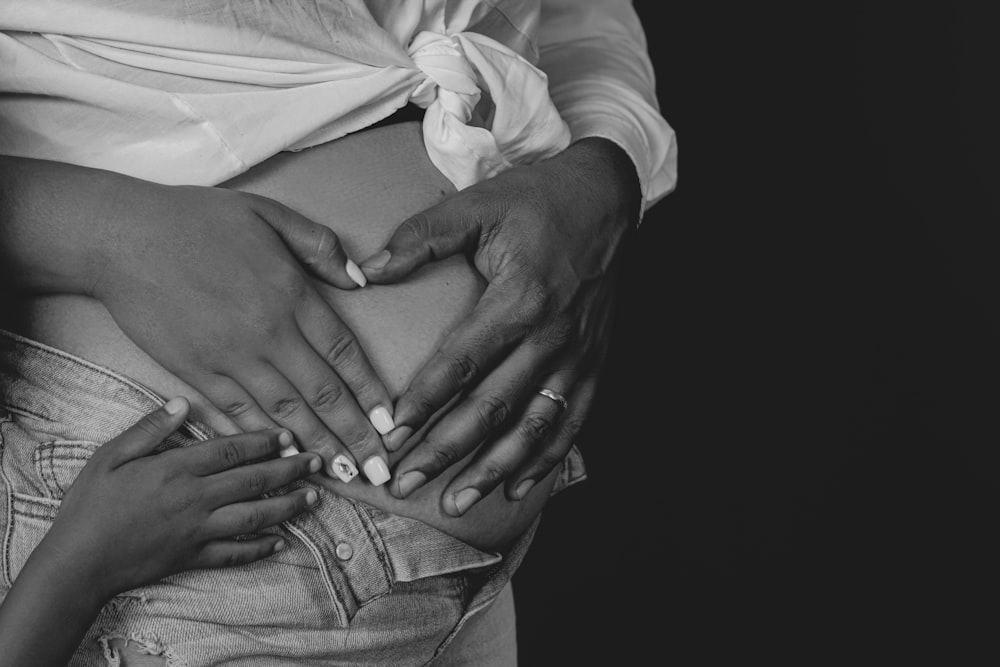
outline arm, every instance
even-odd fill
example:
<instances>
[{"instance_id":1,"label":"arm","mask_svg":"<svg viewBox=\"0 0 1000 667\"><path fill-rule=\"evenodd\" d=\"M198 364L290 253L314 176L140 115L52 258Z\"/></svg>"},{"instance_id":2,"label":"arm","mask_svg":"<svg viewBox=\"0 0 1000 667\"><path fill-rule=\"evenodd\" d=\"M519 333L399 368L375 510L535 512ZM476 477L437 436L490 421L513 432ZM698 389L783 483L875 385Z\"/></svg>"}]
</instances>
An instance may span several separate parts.
<instances>
[{"instance_id":1,"label":"arm","mask_svg":"<svg viewBox=\"0 0 1000 667\"><path fill-rule=\"evenodd\" d=\"M332 461L341 456L355 472L366 462L387 457L380 437L367 415L389 418L390 397L352 332L313 287L303 263L315 275L344 289L356 287L342 246L332 231L265 197L211 187L166 186L113 172L42 160L0 157L0 279L24 293L65 293L87 295L102 303L124 333L151 357L204 395L211 403L200 416L220 434L282 426L293 432L301 447L322 454L332 475L347 476Z\"/></svg>"},{"instance_id":2,"label":"arm","mask_svg":"<svg viewBox=\"0 0 1000 667\"><path fill-rule=\"evenodd\" d=\"M609 140L624 150L636 168L643 196L643 212L673 190L677 177L677 148L674 132L660 113L656 90L656 78L647 49L646 35L630 0L543 0L539 32L540 67L549 77L549 91L553 101L570 128L574 140L586 137L599 137Z\"/></svg>"},{"instance_id":3,"label":"arm","mask_svg":"<svg viewBox=\"0 0 1000 667\"><path fill-rule=\"evenodd\" d=\"M322 461L313 453L274 458L281 447L288 448L293 440L287 431L267 431L208 441L199 446L152 453L159 443L182 425L189 409L186 400L174 399L95 452L65 496L54 524L28 559L0 607L0 654L13 665L66 665L103 605L114 595L189 569L239 565L270 556L284 546L277 535L265 534L237 541L234 536L253 534L300 514L316 501L316 492L305 487L264 499L260 496L319 471Z\"/></svg>"},{"instance_id":4,"label":"arm","mask_svg":"<svg viewBox=\"0 0 1000 667\"><path fill-rule=\"evenodd\" d=\"M509 500L520 499L565 456L586 421L609 342L615 294L615 268L622 247L646 204L666 193L673 185L672 131L656 110L651 71L636 17L627 2L544 2L541 64L550 69L553 97L571 122L575 141L562 153L538 163L515 167L463 190L403 223L383 249L361 265L371 283L396 282L428 262L462 252L473 255L476 267L489 283L475 310L449 336L396 403L397 429L386 438L390 450L402 446L436 411L457 398L447 412L397 465L392 491L403 498L486 442L443 492L441 505L450 515L460 515L502 483ZM541 386L567 396L567 409L536 393Z\"/></svg>"}]
</instances>

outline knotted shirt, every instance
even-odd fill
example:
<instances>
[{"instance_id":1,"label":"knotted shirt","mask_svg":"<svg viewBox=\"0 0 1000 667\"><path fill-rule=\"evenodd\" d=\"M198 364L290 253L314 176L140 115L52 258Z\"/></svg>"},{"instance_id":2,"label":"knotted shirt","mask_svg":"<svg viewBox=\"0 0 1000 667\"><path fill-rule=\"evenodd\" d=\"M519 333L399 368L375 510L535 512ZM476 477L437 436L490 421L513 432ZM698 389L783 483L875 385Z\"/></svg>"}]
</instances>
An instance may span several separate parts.
<instances>
[{"instance_id":1,"label":"knotted shirt","mask_svg":"<svg viewBox=\"0 0 1000 667\"><path fill-rule=\"evenodd\" d=\"M635 162L647 207L671 190L676 182L676 146L671 128L660 114L643 30L630 2L617 0L274 0L4 0L0 14L0 154L56 160L112 170L167 184L217 185L280 151L304 149L370 126L411 102L424 108L423 135L429 158L459 190L512 166L553 156L579 137L600 136L618 143Z\"/></svg>"}]
</instances>

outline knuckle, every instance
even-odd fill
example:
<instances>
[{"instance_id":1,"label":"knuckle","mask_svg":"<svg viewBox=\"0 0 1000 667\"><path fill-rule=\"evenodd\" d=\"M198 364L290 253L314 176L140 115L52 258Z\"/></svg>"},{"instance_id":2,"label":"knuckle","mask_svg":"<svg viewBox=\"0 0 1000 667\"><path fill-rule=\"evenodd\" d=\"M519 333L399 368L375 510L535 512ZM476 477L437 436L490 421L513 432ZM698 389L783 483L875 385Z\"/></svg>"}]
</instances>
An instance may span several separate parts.
<instances>
[{"instance_id":1,"label":"knuckle","mask_svg":"<svg viewBox=\"0 0 1000 667\"><path fill-rule=\"evenodd\" d=\"M360 349L355 338L347 333L342 333L333 340L327 350L324 358L331 367L336 367L348 365L355 363L358 359L360 354Z\"/></svg>"},{"instance_id":2,"label":"knuckle","mask_svg":"<svg viewBox=\"0 0 1000 667\"><path fill-rule=\"evenodd\" d=\"M574 328L571 322L565 318L560 318L546 326L541 337L544 342L554 348L561 348L574 341Z\"/></svg>"},{"instance_id":3,"label":"knuckle","mask_svg":"<svg viewBox=\"0 0 1000 667\"><path fill-rule=\"evenodd\" d=\"M421 392L412 394L407 396L408 403L413 410L422 418L432 415L438 408L431 396Z\"/></svg>"},{"instance_id":4,"label":"knuckle","mask_svg":"<svg viewBox=\"0 0 1000 667\"><path fill-rule=\"evenodd\" d=\"M222 560L225 567L232 567L244 564L249 560L245 552L233 550L226 553Z\"/></svg>"},{"instance_id":5,"label":"knuckle","mask_svg":"<svg viewBox=\"0 0 1000 667\"><path fill-rule=\"evenodd\" d=\"M485 484L491 488L495 487L510 475L511 471L507 466L497 463L484 463L479 472L479 476Z\"/></svg>"},{"instance_id":6,"label":"knuckle","mask_svg":"<svg viewBox=\"0 0 1000 667\"><path fill-rule=\"evenodd\" d=\"M560 435L570 439L577 437L583 430L585 425L585 419L580 417L571 417L566 419L562 427Z\"/></svg>"},{"instance_id":7,"label":"knuckle","mask_svg":"<svg viewBox=\"0 0 1000 667\"><path fill-rule=\"evenodd\" d=\"M410 217L401 224L399 228L399 232L404 235L413 237L417 239L426 239L430 234L431 226L430 219L426 214L420 213Z\"/></svg>"},{"instance_id":8,"label":"knuckle","mask_svg":"<svg viewBox=\"0 0 1000 667\"><path fill-rule=\"evenodd\" d=\"M343 399L345 392L344 386L338 383L330 382L323 385L317 389L311 401L311 405L321 411L327 411L336 405Z\"/></svg>"},{"instance_id":9,"label":"knuckle","mask_svg":"<svg viewBox=\"0 0 1000 667\"><path fill-rule=\"evenodd\" d=\"M200 500L200 496L195 494L182 494L172 499L170 503L170 508L173 514L183 514L187 512L198 504Z\"/></svg>"},{"instance_id":10,"label":"knuckle","mask_svg":"<svg viewBox=\"0 0 1000 667\"><path fill-rule=\"evenodd\" d=\"M546 313L551 312L551 304L552 300L544 285L540 282L536 280L527 280L524 290L520 297L519 303L521 316L524 321L533 322L540 320Z\"/></svg>"},{"instance_id":11,"label":"knuckle","mask_svg":"<svg viewBox=\"0 0 1000 667\"><path fill-rule=\"evenodd\" d=\"M449 467L461 457L457 447L452 444L438 444L429 451L433 470L443 470Z\"/></svg>"},{"instance_id":12,"label":"knuckle","mask_svg":"<svg viewBox=\"0 0 1000 667\"><path fill-rule=\"evenodd\" d=\"M283 271L277 272L277 286L280 293L290 298L292 302L299 302L309 289L309 285L297 267L289 266ZM274 328L279 330L283 327L279 325Z\"/></svg>"},{"instance_id":13,"label":"knuckle","mask_svg":"<svg viewBox=\"0 0 1000 667\"><path fill-rule=\"evenodd\" d=\"M302 400L297 397L285 397L274 402L272 408L272 412L278 419L287 420L299 412L302 407Z\"/></svg>"},{"instance_id":14,"label":"knuckle","mask_svg":"<svg viewBox=\"0 0 1000 667\"><path fill-rule=\"evenodd\" d=\"M234 439L224 442L218 450L218 454L221 464L226 468L232 468L241 464L243 459L242 451Z\"/></svg>"},{"instance_id":15,"label":"knuckle","mask_svg":"<svg viewBox=\"0 0 1000 667\"><path fill-rule=\"evenodd\" d=\"M466 385L479 375L479 367L477 362L471 355L464 353L460 353L452 356L447 362L446 366L448 379L455 385L460 386Z\"/></svg>"},{"instance_id":16,"label":"knuckle","mask_svg":"<svg viewBox=\"0 0 1000 667\"><path fill-rule=\"evenodd\" d=\"M336 447L330 433L322 429L316 429L302 436L301 441L306 451L320 453L336 451Z\"/></svg>"},{"instance_id":17,"label":"knuckle","mask_svg":"<svg viewBox=\"0 0 1000 667\"><path fill-rule=\"evenodd\" d=\"M553 449L547 449L537 454L535 468L547 471L551 470L562 463L564 456L560 451Z\"/></svg>"},{"instance_id":18,"label":"knuckle","mask_svg":"<svg viewBox=\"0 0 1000 667\"><path fill-rule=\"evenodd\" d=\"M355 452L364 451L374 446L374 434L373 430L365 426L361 426L353 429L341 436L344 443L351 451Z\"/></svg>"},{"instance_id":19,"label":"knuckle","mask_svg":"<svg viewBox=\"0 0 1000 667\"><path fill-rule=\"evenodd\" d=\"M259 495L266 489L268 482L268 476L261 471L254 471L245 478L244 483L245 489L249 492Z\"/></svg>"},{"instance_id":20,"label":"knuckle","mask_svg":"<svg viewBox=\"0 0 1000 667\"><path fill-rule=\"evenodd\" d=\"M220 410L227 416L231 418L238 418L247 414L252 408L251 404L248 401L236 400L225 403L220 406Z\"/></svg>"},{"instance_id":21,"label":"knuckle","mask_svg":"<svg viewBox=\"0 0 1000 667\"><path fill-rule=\"evenodd\" d=\"M523 471L529 476L535 474L542 475L546 475L557 466L561 465L565 456L555 449L547 449L535 455L530 465Z\"/></svg>"},{"instance_id":22,"label":"knuckle","mask_svg":"<svg viewBox=\"0 0 1000 667\"><path fill-rule=\"evenodd\" d=\"M267 515L259 508L256 507L249 510L243 518L240 523L241 532L247 534L256 532L267 525Z\"/></svg>"},{"instance_id":23,"label":"knuckle","mask_svg":"<svg viewBox=\"0 0 1000 667\"><path fill-rule=\"evenodd\" d=\"M142 433L151 438L155 438L160 436L160 426L158 420L152 416L147 416L142 419L136 424L136 428Z\"/></svg>"},{"instance_id":24,"label":"knuckle","mask_svg":"<svg viewBox=\"0 0 1000 667\"><path fill-rule=\"evenodd\" d=\"M499 247L491 243L492 236L500 230L487 231L487 238L485 242L492 249L487 255L488 268L493 275L505 279L511 279L523 274L523 266L524 252L517 248L507 245Z\"/></svg>"},{"instance_id":25,"label":"knuckle","mask_svg":"<svg viewBox=\"0 0 1000 667\"><path fill-rule=\"evenodd\" d=\"M550 432L554 421L543 415L535 413L531 413L526 416L519 425L518 431L523 440L534 443L543 440Z\"/></svg>"},{"instance_id":26,"label":"knuckle","mask_svg":"<svg viewBox=\"0 0 1000 667\"><path fill-rule=\"evenodd\" d=\"M481 425L488 431L493 429L504 423L510 415L510 407L506 400L498 396L487 396L476 402L475 414Z\"/></svg>"},{"instance_id":27,"label":"knuckle","mask_svg":"<svg viewBox=\"0 0 1000 667\"><path fill-rule=\"evenodd\" d=\"M336 255L340 246L340 242L339 238L332 230L325 226L321 226L319 238L317 241L316 254L316 258L320 259L332 257Z\"/></svg>"}]
</instances>

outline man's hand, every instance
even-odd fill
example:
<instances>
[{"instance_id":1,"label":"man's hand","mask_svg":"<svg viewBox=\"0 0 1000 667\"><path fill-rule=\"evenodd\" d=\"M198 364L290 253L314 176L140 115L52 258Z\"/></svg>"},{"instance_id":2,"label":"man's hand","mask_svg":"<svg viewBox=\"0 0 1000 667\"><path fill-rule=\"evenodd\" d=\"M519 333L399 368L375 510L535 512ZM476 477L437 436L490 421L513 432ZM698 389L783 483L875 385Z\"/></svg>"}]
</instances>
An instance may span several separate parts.
<instances>
[{"instance_id":1,"label":"man's hand","mask_svg":"<svg viewBox=\"0 0 1000 667\"><path fill-rule=\"evenodd\" d=\"M599 371L608 346L615 292L614 267L622 241L638 220L640 193L633 163L617 145L602 139L583 139L547 161L511 169L464 190L400 224L385 248L361 264L366 277L373 283L397 283L424 264L461 252L469 252L489 285L471 315L453 331L396 402L396 429L385 438L389 450L398 450L417 431L421 442L396 464L391 493L402 498L485 443L443 493L442 506L447 513L457 517L504 481L507 499L517 500L562 461L583 425L595 394ZM543 387L566 397L567 407L537 392Z\"/></svg>"}]
</instances>

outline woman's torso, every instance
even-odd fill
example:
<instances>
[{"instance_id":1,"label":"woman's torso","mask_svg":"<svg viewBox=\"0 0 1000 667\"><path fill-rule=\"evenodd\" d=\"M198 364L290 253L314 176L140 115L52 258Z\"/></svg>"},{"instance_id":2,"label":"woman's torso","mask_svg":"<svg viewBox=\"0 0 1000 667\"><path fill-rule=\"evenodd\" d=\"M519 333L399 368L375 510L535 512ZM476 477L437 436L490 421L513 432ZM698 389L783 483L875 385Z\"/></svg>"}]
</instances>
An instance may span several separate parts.
<instances>
[{"instance_id":1,"label":"woman's torso","mask_svg":"<svg viewBox=\"0 0 1000 667\"><path fill-rule=\"evenodd\" d=\"M362 259L376 251L403 219L435 203L455 189L427 159L417 122L404 122L371 129L305 151L278 154L222 186L270 197L335 230L351 257ZM344 291L319 283L318 288L359 338L374 366L397 397L422 364L436 348L448 331L471 310L483 289L483 280L463 256L430 265L402 284ZM197 392L149 358L123 334L100 303L86 297L61 295L29 298L20 304L17 320L0 322L2 327L127 375L164 397L181 393L193 397L195 406L206 404ZM524 500L513 504L503 497L502 485L459 519L443 514L439 501L441 491L458 470L453 468L402 502L359 478L347 485L333 479L323 482L336 492L392 512L418 519L481 549L500 549L525 529L541 509L556 479L553 473Z\"/></svg>"}]
</instances>

